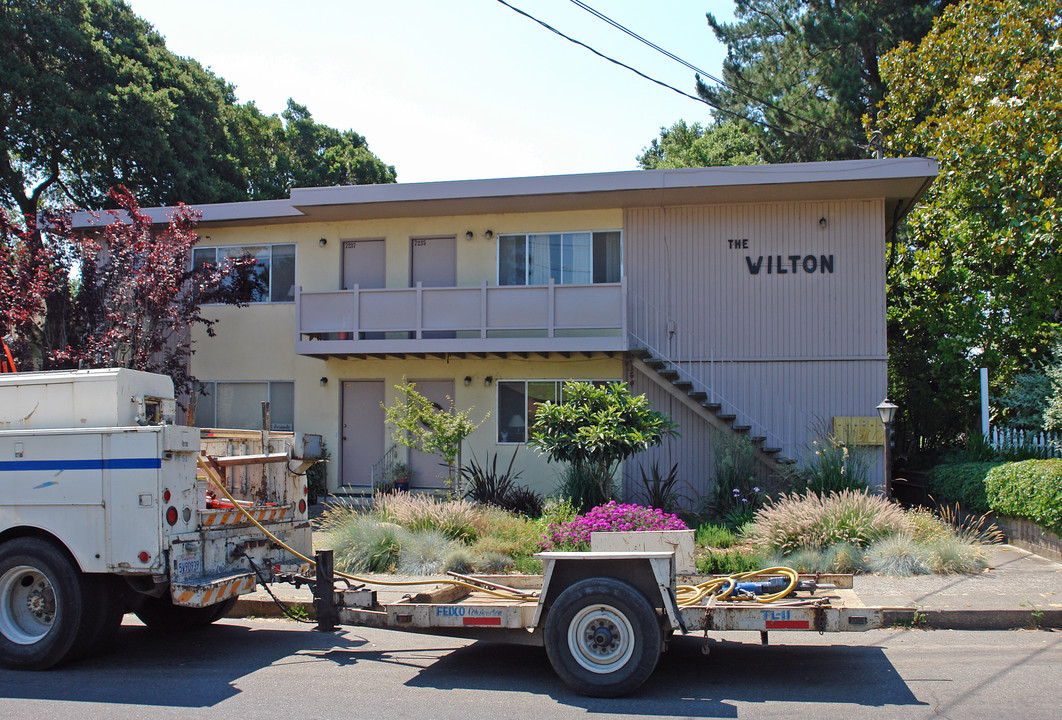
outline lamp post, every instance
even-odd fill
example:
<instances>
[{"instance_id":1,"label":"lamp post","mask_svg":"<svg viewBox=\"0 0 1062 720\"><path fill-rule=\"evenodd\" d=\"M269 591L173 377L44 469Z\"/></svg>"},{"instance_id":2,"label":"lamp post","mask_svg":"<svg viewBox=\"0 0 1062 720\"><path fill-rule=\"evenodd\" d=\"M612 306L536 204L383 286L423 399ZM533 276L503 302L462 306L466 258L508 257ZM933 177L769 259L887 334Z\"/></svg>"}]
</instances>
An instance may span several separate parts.
<instances>
[{"instance_id":1,"label":"lamp post","mask_svg":"<svg viewBox=\"0 0 1062 720\"><path fill-rule=\"evenodd\" d=\"M891 428L898 406L892 403L886 397L876 408L885 429L885 492L886 498L891 498Z\"/></svg>"}]
</instances>

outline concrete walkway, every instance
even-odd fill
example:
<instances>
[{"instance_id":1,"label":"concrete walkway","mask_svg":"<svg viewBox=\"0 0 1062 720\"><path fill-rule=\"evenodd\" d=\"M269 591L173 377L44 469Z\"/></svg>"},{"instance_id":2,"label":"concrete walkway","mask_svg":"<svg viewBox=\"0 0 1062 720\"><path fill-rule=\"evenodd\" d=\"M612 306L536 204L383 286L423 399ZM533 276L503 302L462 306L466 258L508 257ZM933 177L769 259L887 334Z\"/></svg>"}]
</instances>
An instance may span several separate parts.
<instances>
[{"instance_id":1,"label":"concrete walkway","mask_svg":"<svg viewBox=\"0 0 1062 720\"><path fill-rule=\"evenodd\" d=\"M991 548L991 569L975 575L925 576L902 578L862 575L855 577L854 589L866 606L886 608L886 624L904 624L916 627L987 630L1027 628L1062 628L1062 565L1008 545L1002 545ZM264 588L259 587L255 592L241 597L230 616L236 617L278 617L283 613ZM382 580L420 580L424 583L416 586L369 586L377 590L380 602L398 602L403 596L429 590L439 581L439 577L412 578L387 575L375 575ZM282 604L301 609L295 612L313 617L312 594L308 588L277 584L270 587Z\"/></svg>"}]
</instances>

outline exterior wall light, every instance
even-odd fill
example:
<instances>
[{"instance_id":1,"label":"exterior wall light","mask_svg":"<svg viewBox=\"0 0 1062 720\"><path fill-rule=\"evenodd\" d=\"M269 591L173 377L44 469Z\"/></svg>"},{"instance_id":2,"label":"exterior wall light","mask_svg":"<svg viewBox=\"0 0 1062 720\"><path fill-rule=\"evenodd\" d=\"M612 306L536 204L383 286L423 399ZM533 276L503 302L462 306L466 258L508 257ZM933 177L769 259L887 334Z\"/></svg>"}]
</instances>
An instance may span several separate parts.
<instances>
[{"instance_id":1,"label":"exterior wall light","mask_svg":"<svg viewBox=\"0 0 1062 720\"><path fill-rule=\"evenodd\" d=\"M327 244L327 238L326 238L321 237L319 241L319 246L324 248Z\"/></svg>"},{"instance_id":2,"label":"exterior wall light","mask_svg":"<svg viewBox=\"0 0 1062 720\"><path fill-rule=\"evenodd\" d=\"M465 239L469 241L473 239L474 235L473 231L469 230L465 232Z\"/></svg>"},{"instance_id":3,"label":"exterior wall light","mask_svg":"<svg viewBox=\"0 0 1062 720\"><path fill-rule=\"evenodd\" d=\"M328 383L328 378L326 377L321 377L320 380L320 385L323 387L327 385Z\"/></svg>"},{"instance_id":4,"label":"exterior wall light","mask_svg":"<svg viewBox=\"0 0 1062 720\"><path fill-rule=\"evenodd\" d=\"M492 239L492 238L494 234L492 230L489 229L485 231L485 238L488 240Z\"/></svg>"},{"instance_id":5,"label":"exterior wall light","mask_svg":"<svg viewBox=\"0 0 1062 720\"><path fill-rule=\"evenodd\" d=\"M472 381L472 377L470 376L465 376L464 381L464 386L470 386Z\"/></svg>"},{"instance_id":6,"label":"exterior wall light","mask_svg":"<svg viewBox=\"0 0 1062 720\"><path fill-rule=\"evenodd\" d=\"M485 377L484 382L484 386L486 387L490 387L493 381L493 377L489 375Z\"/></svg>"},{"instance_id":7,"label":"exterior wall light","mask_svg":"<svg viewBox=\"0 0 1062 720\"><path fill-rule=\"evenodd\" d=\"M828 221L825 217L821 217L819 221L819 226L824 229L828 226Z\"/></svg>"}]
</instances>

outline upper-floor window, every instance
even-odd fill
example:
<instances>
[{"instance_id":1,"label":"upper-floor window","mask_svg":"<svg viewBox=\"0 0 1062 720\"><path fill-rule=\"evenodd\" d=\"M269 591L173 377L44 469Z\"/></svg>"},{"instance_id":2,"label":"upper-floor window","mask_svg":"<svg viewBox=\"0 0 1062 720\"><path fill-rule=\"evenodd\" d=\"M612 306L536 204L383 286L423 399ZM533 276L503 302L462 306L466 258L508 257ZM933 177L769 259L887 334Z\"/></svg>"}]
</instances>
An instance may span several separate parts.
<instances>
[{"instance_id":1,"label":"upper-floor window","mask_svg":"<svg viewBox=\"0 0 1062 720\"><path fill-rule=\"evenodd\" d=\"M251 302L294 302L296 247L293 243L270 245L208 247L194 248L193 253L193 265L198 268L206 264L217 264L229 258L253 257L256 261L253 268L254 286Z\"/></svg>"},{"instance_id":2,"label":"upper-floor window","mask_svg":"<svg viewBox=\"0 0 1062 720\"><path fill-rule=\"evenodd\" d=\"M621 232L609 231L499 235L498 285L546 285L552 279L555 284L615 283L620 281L622 271Z\"/></svg>"}]
</instances>

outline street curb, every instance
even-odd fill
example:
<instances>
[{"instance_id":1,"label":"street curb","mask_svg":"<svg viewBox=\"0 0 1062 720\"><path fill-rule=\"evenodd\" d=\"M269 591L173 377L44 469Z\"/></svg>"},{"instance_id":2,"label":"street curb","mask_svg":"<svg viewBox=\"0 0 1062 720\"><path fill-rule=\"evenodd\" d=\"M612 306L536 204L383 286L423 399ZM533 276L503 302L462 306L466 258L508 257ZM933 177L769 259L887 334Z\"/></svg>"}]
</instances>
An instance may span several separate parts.
<instances>
[{"instance_id":1,"label":"street curb","mask_svg":"<svg viewBox=\"0 0 1062 720\"><path fill-rule=\"evenodd\" d=\"M885 607L883 611L883 627L908 627L916 629L971 630L1062 629L1062 610L930 610L905 607ZM241 598L226 617L233 618L280 618L285 616L280 607L271 599ZM315 610L312 602L299 600L291 601L281 600L286 607L294 609L308 619L315 619Z\"/></svg>"},{"instance_id":2,"label":"street curb","mask_svg":"<svg viewBox=\"0 0 1062 720\"><path fill-rule=\"evenodd\" d=\"M1062 628L1062 610L934 610L903 607L899 608L884 608L884 625L908 627L920 629L979 630L1056 629Z\"/></svg>"}]
</instances>

